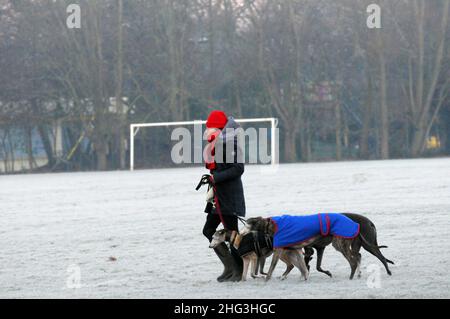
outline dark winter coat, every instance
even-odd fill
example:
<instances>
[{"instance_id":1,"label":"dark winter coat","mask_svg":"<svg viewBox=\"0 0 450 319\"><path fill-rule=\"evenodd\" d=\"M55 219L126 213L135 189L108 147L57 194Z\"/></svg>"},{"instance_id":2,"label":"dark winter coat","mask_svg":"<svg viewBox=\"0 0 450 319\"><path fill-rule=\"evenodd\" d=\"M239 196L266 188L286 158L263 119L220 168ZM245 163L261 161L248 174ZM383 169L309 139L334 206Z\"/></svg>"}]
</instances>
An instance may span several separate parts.
<instances>
[{"instance_id":1,"label":"dark winter coat","mask_svg":"<svg viewBox=\"0 0 450 319\"><path fill-rule=\"evenodd\" d=\"M238 146L238 137L235 130L226 130L229 129L236 129L240 128L239 124L230 116L226 125L222 131L218 136L215 145L215 156L214 160L216 164L216 168L210 172L214 179L216 192L219 203L218 207L220 207L211 213L219 213L226 215L237 215L245 218L245 203L244 194L241 176L244 172L244 163L242 151ZM233 144L227 148L233 151L226 153L227 145Z\"/></svg>"}]
</instances>

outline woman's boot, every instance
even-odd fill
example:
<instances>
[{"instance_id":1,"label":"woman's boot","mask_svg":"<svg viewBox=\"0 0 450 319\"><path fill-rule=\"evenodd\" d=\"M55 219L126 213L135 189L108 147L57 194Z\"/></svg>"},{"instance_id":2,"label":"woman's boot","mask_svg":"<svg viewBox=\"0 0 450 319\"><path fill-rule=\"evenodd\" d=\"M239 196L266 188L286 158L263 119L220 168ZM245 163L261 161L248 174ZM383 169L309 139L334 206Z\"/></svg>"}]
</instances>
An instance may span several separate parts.
<instances>
[{"instance_id":1,"label":"woman's boot","mask_svg":"<svg viewBox=\"0 0 450 319\"><path fill-rule=\"evenodd\" d=\"M243 266L243 262L236 249L231 245L230 250L231 250L232 264L232 275L227 279L224 281L231 281L235 282L240 281L242 280Z\"/></svg>"},{"instance_id":2,"label":"woman's boot","mask_svg":"<svg viewBox=\"0 0 450 319\"><path fill-rule=\"evenodd\" d=\"M234 260L231 254L230 255L230 251L225 243L221 243L221 244L217 246L214 250L217 255L223 264L224 268L223 273L216 279L220 282L229 281L227 280L233 276L233 268Z\"/></svg>"}]
</instances>

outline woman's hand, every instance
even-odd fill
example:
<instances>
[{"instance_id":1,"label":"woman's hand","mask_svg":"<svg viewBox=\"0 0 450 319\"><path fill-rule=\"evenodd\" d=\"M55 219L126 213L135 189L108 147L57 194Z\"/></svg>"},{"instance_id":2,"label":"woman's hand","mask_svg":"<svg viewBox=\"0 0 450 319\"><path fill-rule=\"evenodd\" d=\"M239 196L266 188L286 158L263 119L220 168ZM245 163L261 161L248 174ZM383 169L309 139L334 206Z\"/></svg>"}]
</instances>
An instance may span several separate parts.
<instances>
[{"instance_id":1,"label":"woman's hand","mask_svg":"<svg viewBox=\"0 0 450 319\"><path fill-rule=\"evenodd\" d=\"M201 182L202 180L202 184L214 184L214 179L213 175L205 174L202 177Z\"/></svg>"},{"instance_id":2,"label":"woman's hand","mask_svg":"<svg viewBox=\"0 0 450 319\"><path fill-rule=\"evenodd\" d=\"M196 188L196 190L199 190L202 185L210 184L208 185L210 185L214 183L214 177L208 174L203 174L201 178L199 183L198 184Z\"/></svg>"}]
</instances>

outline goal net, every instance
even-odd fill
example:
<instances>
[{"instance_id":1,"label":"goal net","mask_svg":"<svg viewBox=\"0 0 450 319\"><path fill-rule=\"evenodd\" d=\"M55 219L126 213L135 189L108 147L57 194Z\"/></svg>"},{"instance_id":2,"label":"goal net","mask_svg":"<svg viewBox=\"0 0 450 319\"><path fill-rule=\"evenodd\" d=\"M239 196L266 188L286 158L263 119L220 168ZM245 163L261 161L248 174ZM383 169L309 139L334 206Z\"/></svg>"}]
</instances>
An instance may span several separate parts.
<instances>
[{"instance_id":1,"label":"goal net","mask_svg":"<svg viewBox=\"0 0 450 319\"><path fill-rule=\"evenodd\" d=\"M205 128L206 121L200 120L193 121L147 123L136 123L130 125L130 146L129 150L130 164L130 170L143 168L166 167L173 167L181 165L198 164L203 163L203 152L206 142L203 135ZM274 165L278 163L278 142L279 138L278 129L278 120L275 118L253 118L249 119L234 119L242 126L243 140L243 152L246 164L269 164Z\"/></svg>"}]
</instances>

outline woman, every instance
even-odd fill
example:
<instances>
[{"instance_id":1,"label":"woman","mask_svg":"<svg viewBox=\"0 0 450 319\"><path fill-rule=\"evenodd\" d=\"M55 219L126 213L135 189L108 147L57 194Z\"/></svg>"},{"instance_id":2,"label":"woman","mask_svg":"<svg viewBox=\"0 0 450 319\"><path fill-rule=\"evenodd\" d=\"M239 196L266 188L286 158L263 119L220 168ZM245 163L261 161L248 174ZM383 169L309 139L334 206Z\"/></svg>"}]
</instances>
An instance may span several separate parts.
<instances>
[{"instance_id":1,"label":"woman","mask_svg":"<svg viewBox=\"0 0 450 319\"><path fill-rule=\"evenodd\" d=\"M242 151L238 144L238 135L240 127L232 117L227 117L223 111L216 110L211 112L207 120L206 127L206 135L209 143L205 149L205 155L206 168L210 170L210 180L214 187L214 205L210 204L205 209L207 216L203 231L204 236L211 242L212 237L221 222L225 229L238 231L238 216L245 217L245 202L241 176L244 171L244 162L242 156ZM237 281L241 280L242 274L242 260L237 253L236 249L231 246L231 251L225 243L223 243L214 249L224 266L224 272L216 279L220 282L229 281Z\"/></svg>"}]
</instances>

